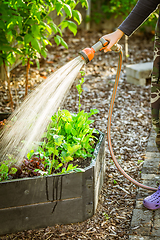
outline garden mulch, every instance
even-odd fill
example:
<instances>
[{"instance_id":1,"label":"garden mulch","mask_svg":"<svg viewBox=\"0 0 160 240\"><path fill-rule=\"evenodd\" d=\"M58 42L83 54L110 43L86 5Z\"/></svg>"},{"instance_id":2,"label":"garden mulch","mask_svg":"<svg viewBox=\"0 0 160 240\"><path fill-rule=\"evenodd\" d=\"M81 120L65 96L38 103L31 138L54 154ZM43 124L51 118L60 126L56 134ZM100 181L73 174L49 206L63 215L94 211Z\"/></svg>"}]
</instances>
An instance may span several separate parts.
<instances>
[{"instance_id":1,"label":"garden mulch","mask_svg":"<svg viewBox=\"0 0 160 240\"><path fill-rule=\"evenodd\" d=\"M106 138L106 177L102 188L96 213L93 217L81 223L66 225L58 225L36 230L27 230L22 232L9 234L0 237L1 240L10 239L54 239L52 240L60 239L65 240L74 239L78 240L83 239L105 239L109 240L116 239L129 239L132 214L136 203L137 187L124 178L117 170L111 158L107 144ZM146 157L146 150L151 128L150 95L150 85L144 86L137 86L127 82L125 71L126 63L124 60L122 68L121 76L116 97L112 120L111 134L114 153L123 169L134 179L141 182L141 174L143 163ZM100 113L93 117L95 121L93 125L96 128L106 133L107 122L109 105L115 78L118 59L117 53L106 53L98 52L92 62L83 67L86 73L81 101L82 107L86 112L91 108L97 108ZM41 68L38 70L34 64L30 70L30 74L29 91L31 91L51 73L72 59L76 57L81 49L92 46L104 33L98 32L79 32L76 37L66 32L65 39L69 46L68 51L62 47L58 47L54 45L49 47L47 60L41 59ZM143 34L132 35L129 41L129 56L127 64L152 61L153 57L153 41ZM14 98L14 102L18 105L23 101L24 96L25 68L20 65L11 72L12 90ZM69 93L61 107L73 112L78 111L78 93L76 87L77 79L72 86ZM4 86L0 86L0 112L10 112L10 107L7 90ZM124 38L120 42L124 49Z\"/></svg>"}]
</instances>

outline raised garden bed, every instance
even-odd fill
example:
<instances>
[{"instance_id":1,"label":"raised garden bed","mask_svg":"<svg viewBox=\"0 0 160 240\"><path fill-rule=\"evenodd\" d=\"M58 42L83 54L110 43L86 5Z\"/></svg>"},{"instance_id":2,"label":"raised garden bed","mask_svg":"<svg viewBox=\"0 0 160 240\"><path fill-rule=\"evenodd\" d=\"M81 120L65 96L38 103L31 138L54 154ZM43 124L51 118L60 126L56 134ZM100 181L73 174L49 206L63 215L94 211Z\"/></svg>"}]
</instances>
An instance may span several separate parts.
<instances>
[{"instance_id":1,"label":"raised garden bed","mask_svg":"<svg viewBox=\"0 0 160 240\"><path fill-rule=\"evenodd\" d=\"M65 224L81 222L91 217L95 213L98 201L98 197L104 180L105 164L105 160L104 156L105 150L105 138L104 134L100 132L99 140L94 151L92 160L90 165L84 169L84 172L80 172L68 174L54 175L39 177L16 179L10 181L0 182L0 235L31 229L33 229L50 226L57 224Z\"/></svg>"},{"instance_id":2,"label":"raised garden bed","mask_svg":"<svg viewBox=\"0 0 160 240\"><path fill-rule=\"evenodd\" d=\"M3 120L8 118L11 114L9 113L0 113L0 121L4 121Z\"/></svg>"}]
</instances>

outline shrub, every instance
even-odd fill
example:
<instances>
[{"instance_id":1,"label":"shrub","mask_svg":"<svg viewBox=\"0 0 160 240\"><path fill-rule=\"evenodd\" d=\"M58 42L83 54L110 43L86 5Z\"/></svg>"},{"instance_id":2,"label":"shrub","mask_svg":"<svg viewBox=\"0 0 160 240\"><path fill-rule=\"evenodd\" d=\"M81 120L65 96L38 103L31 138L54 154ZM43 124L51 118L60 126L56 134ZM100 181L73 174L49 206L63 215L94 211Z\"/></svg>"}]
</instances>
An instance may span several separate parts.
<instances>
[{"instance_id":1,"label":"shrub","mask_svg":"<svg viewBox=\"0 0 160 240\"><path fill-rule=\"evenodd\" d=\"M82 6L87 8L87 0L28 0L24 1L20 0L1 0L0 5L0 36L1 34L0 42L0 65L4 64L6 69L6 65L11 65L15 62L17 53L21 55L22 63L27 65L26 70L26 80L25 95L27 95L28 83L28 74L30 66L35 59L39 67L39 59L41 55L46 58L47 54L47 45L52 45L48 38L52 34L54 33L54 40L57 45L61 44L66 48L68 47L66 42L64 41L62 31L64 28L68 28L75 35L77 31L77 27L76 23L80 24L82 19L81 15L79 11L75 10L76 6L80 3ZM48 16L52 12L56 12L56 15L63 17L58 25ZM11 99L10 83L8 77L8 86Z\"/></svg>"},{"instance_id":2,"label":"shrub","mask_svg":"<svg viewBox=\"0 0 160 240\"><path fill-rule=\"evenodd\" d=\"M92 7L93 13L92 17L93 19L96 23L100 23L104 18L109 19L111 18L111 16L117 17L119 16L123 16L123 19L125 19L137 3L137 0L120 0L116 1L112 0L108 1L101 0L98 4L97 1L93 0L92 3ZM151 26L153 30L154 30L158 15L157 11L153 13L152 13L149 18L143 25L141 28L145 26ZM97 10L98 8L98 12Z\"/></svg>"}]
</instances>

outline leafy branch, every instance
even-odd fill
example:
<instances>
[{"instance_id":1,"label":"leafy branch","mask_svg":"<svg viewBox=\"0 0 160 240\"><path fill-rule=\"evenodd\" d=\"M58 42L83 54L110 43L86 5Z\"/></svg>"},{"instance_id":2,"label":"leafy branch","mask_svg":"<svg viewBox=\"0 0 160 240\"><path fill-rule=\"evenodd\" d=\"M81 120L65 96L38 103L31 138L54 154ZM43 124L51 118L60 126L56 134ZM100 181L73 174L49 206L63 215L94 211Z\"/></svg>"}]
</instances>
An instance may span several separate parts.
<instances>
[{"instance_id":1,"label":"leafy branch","mask_svg":"<svg viewBox=\"0 0 160 240\"><path fill-rule=\"evenodd\" d=\"M47 56L47 46L52 45L48 38L54 33L54 40L57 45L61 44L66 48L68 48L68 44L64 41L62 32L64 28L68 28L75 35L77 32L77 27L76 23L80 24L82 20L81 13L74 8L79 4L80 4L87 9L88 5L87 0L28 0L24 1L20 0L15 1L13 0L2 0L0 3L0 36L1 34L0 43L0 65L5 64L3 65L10 66L15 62L17 54L19 54L23 65L26 65L26 75L25 96L28 92L28 77L30 66L33 62L35 60L39 68L39 60L42 55L45 59ZM63 20L57 25L49 16L50 12L55 12L57 16L64 16ZM8 82L8 86L11 104L13 105L13 100L12 100L10 87Z\"/></svg>"}]
</instances>

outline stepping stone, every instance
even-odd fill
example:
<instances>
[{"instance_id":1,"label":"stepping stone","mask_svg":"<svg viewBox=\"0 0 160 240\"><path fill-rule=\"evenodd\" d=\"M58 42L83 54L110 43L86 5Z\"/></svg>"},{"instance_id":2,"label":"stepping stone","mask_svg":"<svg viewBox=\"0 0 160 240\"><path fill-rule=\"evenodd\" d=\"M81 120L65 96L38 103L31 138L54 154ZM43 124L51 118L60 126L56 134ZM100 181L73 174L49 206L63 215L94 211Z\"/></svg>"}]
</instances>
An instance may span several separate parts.
<instances>
[{"instance_id":1,"label":"stepping stone","mask_svg":"<svg viewBox=\"0 0 160 240\"><path fill-rule=\"evenodd\" d=\"M147 78L148 80L150 77L153 66L153 62L147 62L145 63L134 64L128 65L126 67L126 71L127 81L136 85L138 85L145 86L147 82Z\"/></svg>"}]
</instances>

